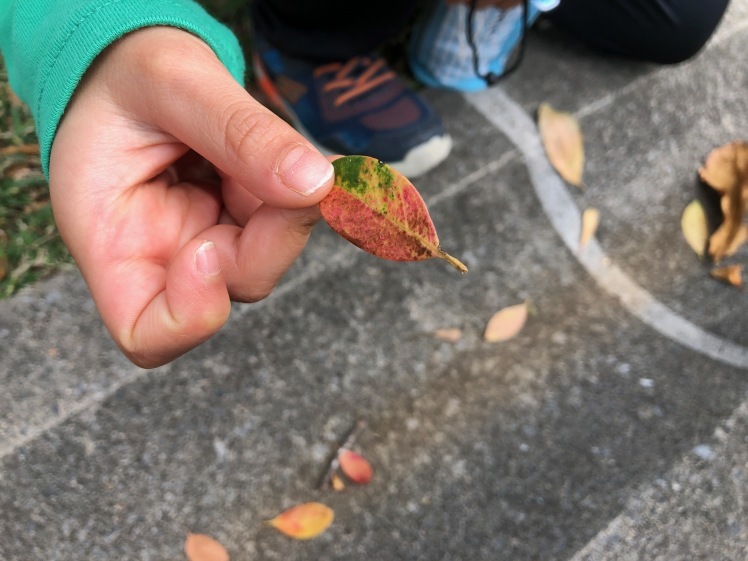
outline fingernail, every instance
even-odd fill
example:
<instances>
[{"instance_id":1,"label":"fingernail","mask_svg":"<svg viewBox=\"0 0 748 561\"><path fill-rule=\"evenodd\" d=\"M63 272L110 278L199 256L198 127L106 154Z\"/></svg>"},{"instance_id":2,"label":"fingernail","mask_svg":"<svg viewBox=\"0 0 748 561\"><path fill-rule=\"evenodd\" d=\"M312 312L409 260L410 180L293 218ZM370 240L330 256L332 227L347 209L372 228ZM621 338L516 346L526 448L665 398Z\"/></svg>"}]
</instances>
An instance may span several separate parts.
<instances>
[{"instance_id":1,"label":"fingernail","mask_svg":"<svg viewBox=\"0 0 748 561\"><path fill-rule=\"evenodd\" d=\"M198 271L205 276L210 276L217 275L221 270L218 254L214 243L210 241L206 241L200 245L195 254L195 263Z\"/></svg>"},{"instance_id":2,"label":"fingernail","mask_svg":"<svg viewBox=\"0 0 748 561\"><path fill-rule=\"evenodd\" d=\"M327 183L334 174L333 166L322 155L303 145L297 144L288 150L281 160L276 171L282 182L290 189L303 195L311 195Z\"/></svg>"}]
</instances>

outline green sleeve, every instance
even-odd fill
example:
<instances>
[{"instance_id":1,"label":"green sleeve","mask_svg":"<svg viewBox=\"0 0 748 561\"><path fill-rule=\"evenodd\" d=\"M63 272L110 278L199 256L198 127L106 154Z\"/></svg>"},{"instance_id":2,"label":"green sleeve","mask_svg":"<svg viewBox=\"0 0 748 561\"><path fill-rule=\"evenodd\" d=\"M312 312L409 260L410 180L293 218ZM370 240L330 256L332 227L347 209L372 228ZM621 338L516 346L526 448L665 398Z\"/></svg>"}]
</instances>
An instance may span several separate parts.
<instances>
[{"instance_id":1,"label":"green sleeve","mask_svg":"<svg viewBox=\"0 0 748 561\"><path fill-rule=\"evenodd\" d=\"M39 139L43 171L47 174L52 143L58 126L67 105L85 71L100 52L124 34L143 27L165 25L184 29L204 39L240 84L244 79L244 61L239 43L229 30L214 19L197 4L188 0L0 0L0 45L8 72L10 83L16 93L29 106L34 118Z\"/></svg>"}]
</instances>

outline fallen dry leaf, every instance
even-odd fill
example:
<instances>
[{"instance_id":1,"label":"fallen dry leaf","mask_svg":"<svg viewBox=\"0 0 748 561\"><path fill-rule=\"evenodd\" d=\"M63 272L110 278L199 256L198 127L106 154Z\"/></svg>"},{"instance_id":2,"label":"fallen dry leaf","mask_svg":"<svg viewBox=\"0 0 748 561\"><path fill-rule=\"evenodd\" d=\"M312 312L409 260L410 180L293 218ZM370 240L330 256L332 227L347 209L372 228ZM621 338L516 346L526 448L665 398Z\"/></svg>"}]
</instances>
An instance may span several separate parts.
<instances>
[{"instance_id":1,"label":"fallen dry leaf","mask_svg":"<svg viewBox=\"0 0 748 561\"><path fill-rule=\"evenodd\" d=\"M706 215L703 207L698 200L694 200L684 208L681 218L681 230L688 244L700 257L704 256L709 235Z\"/></svg>"},{"instance_id":2,"label":"fallen dry leaf","mask_svg":"<svg viewBox=\"0 0 748 561\"><path fill-rule=\"evenodd\" d=\"M586 208L582 215L580 239L579 244L580 249L585 247L594 236L599 225L600 215L599 211L595 208Z\"/></svg>"},{"instance_id":3,"label":"fallen dry leaf","mask_svg":"<svg viewBox=\"0 0 748 561\"><path fill-rule=\"evenodd\" d=\"M584 166L584 146L582 133L577 119L571 114L556 110L547 103L542 103L538 110L538 126L541 139L546 153L550 162L554 168L565 181L578 187L583 187L582 181Z\"/></svg>"},{"instance_id":4,"label":"fallen dry leaf","mask_svg":"<svg viewBox=\"0 0 748 561\"><path fill-rule=\"evenodd\" d=\"M370 482L373 476L373 469L370 463L360 455L350 450L342 449L338 455L340 467L345 476L352 482L358 484L366 484Z\"/></svg>"},{"instance_id":5,"label":"fallen dry leaf","mask_svg":"<svg viewBox=\"0 0 748 561\"><path fill-rule=\"evenodd\" d=\"M331 478L330 484L333 490L337 492L343 492L346 488L345 482L343 480L337 473L334 473Z\"/></svg>"},{"instance_id":6,"label":"fallen dry leaf","mask_svg":"<svg viewBox=\"0 0 748 561\"><path fill-rule=\"evenodd\" d=\"M461 339L462 335L462 331L458 328L444 328L442 329L437 329L433 334L436 338L442 341L452 343L456 343Z\"/></svg>"},{"instance_id":7,"label":"fallen dry leaf","mask_svg":"<svg viewBox=\"0 0 748 561\"><path fill-rule=\"evenodd\" d=\"M414 261L435 258L443 259L462 272L467 272L467 266L441 249L436 231L426 206L418 191L406 177L377 159L365 156L345 156L334 161L335 179L333 189L320 203L321 213L332 229L358 247L381 258L397 261Z\"/></svg>"},{"instance_id":8,"label":"fallen dry leaf","mask_svg":"<svg viewBox=\"0 0 748 561\"><path fill-rule=\"evenodd\" d=\"M314 538L324 532L334 520L334 511L322 503L308 502L291 507L265 523L290 537L299 540L305 540Z\"/></svg>"},{"instance_id":9,"label":"fallen dry leaf","mask_svg":"<svg viewBox=\"0 0 748 561\"><path fill-rule=\"evenodd\" d=\"M528 307L526 302L524 303L515 305L504 308L493 315L490 319L486 327L484 334L484 340L490 342L501 342L506 341L514 337L521 331L525 324L528 316Z\"/></svg>"},{"instance_id":10,"label":"fallen dry leaf","mask_svg":"<svg viewBox=\"0 0 748 561\"><path fill-rule=\"evenodd\" d=\"M718 192L725 193L731 189L739 180L739 173L748 173L748 142L735 141L713 149L708 155L703 165L699 170L699 175L702 180ZM748 189L748 185L744 185L744 189Z\"/></svg>"},{"instance_id":11,"label":"fallen dry leaf","mask_svg":"<svg viewBox=\"0 0 748 561\"><path fill-rule=\"evenodd\" d=\"M720 280L738 288L743 288L742 272L743 270L743 265L729 265L722 267L716 268L710 271L710 275L714 278Z\"/></svg>"},{"instance_id":12,"label":"fallen dry leaf","mask_svg":"<svg viewBox=\"0 0 748 561\"><path fill-rule=\"evenodd\" d=\"M721 195L720 206L723 216L723 222L709 238L708 252L714 262L718 262L725 257L734 254L748 238L748 227L743 223L748 205L748 143L737 141L716 148L710 152L699 172L701 179Z\"/></svg>"},{"instance_id":13,"label":"fallen dry leaf","mask_svg":"<svg viewBox=\"0 0 748 561\"><path fill-rule=\"evenodd\" d=\"M217 541L209 536L202 534L197 534L189 533L185 541L184 547L184 551L189 561L229 561L229 555L225 548Z\"/></svg>"}]
</instances>

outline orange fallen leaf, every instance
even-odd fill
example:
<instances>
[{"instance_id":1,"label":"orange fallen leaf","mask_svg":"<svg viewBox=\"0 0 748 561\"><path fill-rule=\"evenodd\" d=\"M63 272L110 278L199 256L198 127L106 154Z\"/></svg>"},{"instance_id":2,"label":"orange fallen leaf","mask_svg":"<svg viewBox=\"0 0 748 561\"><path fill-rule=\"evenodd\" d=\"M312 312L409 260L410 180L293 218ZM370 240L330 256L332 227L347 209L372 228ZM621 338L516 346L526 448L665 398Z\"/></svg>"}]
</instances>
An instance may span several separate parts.
<instances>
[{"instance_id":1,"label":"orange fallen leaf","mask_svg":"<svg viewBox=\"0 0 748 561\"><path fill-rule=\"evenodd\" d=\"M727 266L717 268L710 271L710 275L714 278L720 280L738 288L743 288L743 281L742 277L743 265L729 265Z\"/></svg>"},{"instance_id":2,"label":"orange fallen leaf","mask_svg":"<svg viewBox=\"0 0 748 561\"><path fill-rule=\"evenodd\" d=\"M600 215L599 211L595 208L586 208L582 215L581 229L579 245L580 249L585 247L594 236L599 225Z\"/></svg>"},{"instance_id":3,"label":"orange fallen leaf","mask_svg":"<svg viewBox=\"0 0 748 561\"><path fill-rule=\"evenodd\" d=\"M456 343L461 339L462 335L462 331L457 328L444 328L442 329L437 329L433 334L436 338L442 341L452 343Z\"/></svg>"},{"instance_id":4,"label":"orange fallen leaf","mask_svg":"<svg viewBox=\"0 0 748 561\"><path fill-rule=\"evenodd\" d=\"M324 532L334 520L334 511L322 503L309 502L293 506L265 523L290 537L299 540L305 540L314 538Z\"/></svg>"},{"instance_id":5,"label":"orange fallen leaf","mask_svg":"<svg viewBox=\"0 0 748 561\"><path fill-rule=\"evenodd\" d=\"M526 322L528 315L528 307L526 302L524 303L515 305L504 308L493 315L490 319L486 327L484 334L484 340L491 342L501 342L506 341L516 336L523 328Z\"/></svg>"},{"instance_id":6,"label":"orange fallen leaf","mask_svg":"<svg viewBox=\"0 0 748 561\"><path fill-rule=\"evenodd\" d=\"M681 217L681 230L689 246L696 252L699 257L703 257L705 252L708 239L708 225L706 215L703 207L698 200L694 200L686 206Z\"/></svg>"},{"instance_id":7,"label":"orange fallen leaf","mask_svg":"<svg viewBox=\"0 0 748 561\"><path fill-rule=\"evenodd\" d=\"M209 536L202 534L197 534L189 533L185 541L184 547L184 551L189 561L229 561L229 555L225 548L217 541Z\"/></svg>"},{"instance_id":8,"label":"orange fallen leaf","mask_svg":"<svg viewBox=\"0 0 748 561\"><path fill-rule=\"evenodd\" d=\"M337 454L341 469L347 478L352 482L358 484L365 484L370 482L373 476L373 469L370 463L360 455L350 450L343 449Z\"/></svg>"},{"instance_id":9,"label":"orange fallen leaf","mask_svg":"<svg viewBox=\"0 0 748 561\"><path fill-rule=\"evenodd\" d=\"M584 166L584 146L582 133L577 119L571 114L555 110L549 103L542 103L538 110L538 126L541 139L546 153L550 162L554 168L565 181L578 187L583 187L582 179Z\"/></svg>"}]
</instances>

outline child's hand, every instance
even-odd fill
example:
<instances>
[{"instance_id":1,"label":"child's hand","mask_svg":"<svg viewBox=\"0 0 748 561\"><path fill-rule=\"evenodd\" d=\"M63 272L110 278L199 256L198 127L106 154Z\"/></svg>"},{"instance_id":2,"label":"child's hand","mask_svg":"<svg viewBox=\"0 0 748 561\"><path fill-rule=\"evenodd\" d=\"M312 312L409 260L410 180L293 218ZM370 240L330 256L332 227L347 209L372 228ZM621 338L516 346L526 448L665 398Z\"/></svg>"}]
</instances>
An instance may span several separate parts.
<instances>
[{"instance_id":1,"label":"child's hand","mask_svg":"<svg viewBox=\"0 0 748 561\"><path fill-rule=\"evenodd\" d=\"M106 326L124 353L139 366L152 367L168 362L212 336L228 318L231 299L252 302L266 297L302 250L320 214L316 205L332 187L333 167L291 127L253 100L233 79L208 46L191 34L173 28L155 27L131 33L104 52L89 71L68 108L53 144L50 167L50 187L56 220L63 237L85 277Z\"/></svg>"}]
</instances>

